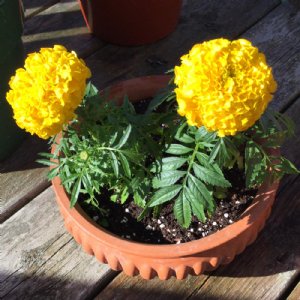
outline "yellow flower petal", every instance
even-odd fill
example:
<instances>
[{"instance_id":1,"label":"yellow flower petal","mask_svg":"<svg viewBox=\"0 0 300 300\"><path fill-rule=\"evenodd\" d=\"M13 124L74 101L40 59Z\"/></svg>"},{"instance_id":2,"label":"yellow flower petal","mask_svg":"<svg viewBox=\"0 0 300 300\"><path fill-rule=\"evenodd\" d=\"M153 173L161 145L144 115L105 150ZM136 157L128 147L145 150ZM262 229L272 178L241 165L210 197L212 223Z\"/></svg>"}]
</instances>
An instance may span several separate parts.
<instances>
[{"instance_id":1,"label":"yellow flower petal","mask_svg":"<svg viewBox=\"0 0 300 300\"><path fill-rule=\"evenodd\" d=\"M271 68L267 64L264 54L260 53L258 49L252 45L250 41L243 39L232 41L221 38L195 45L188 54L181 57L181 65L175 67L175 83L177 87L175 91L179 107L178 113L187 118L188 124L200 127L204 125L208 131L217 131L219 136L235 135L238 131L242 131L246 130L250 127L261 117L277 88L277 84L273 77Z\"/></svg>"}]
</instances>

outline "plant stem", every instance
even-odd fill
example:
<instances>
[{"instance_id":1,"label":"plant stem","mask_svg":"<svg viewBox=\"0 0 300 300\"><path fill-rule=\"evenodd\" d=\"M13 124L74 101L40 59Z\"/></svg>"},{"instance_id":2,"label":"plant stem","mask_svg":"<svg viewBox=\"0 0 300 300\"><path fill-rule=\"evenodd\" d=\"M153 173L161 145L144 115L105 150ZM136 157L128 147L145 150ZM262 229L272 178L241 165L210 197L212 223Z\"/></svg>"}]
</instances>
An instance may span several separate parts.
<instances>
[{"instance_id":1,"label":"plant stem","mask_svg":"<svg viewBox=\"0 0 300 300\"><path fill-rule=\"evenodd\" d=\"M191 156L191 159L190 159L188 168L187 173L183 181L183 186L187 185L186 184L187 179L193 165L197 152L198 152L199 144L197 143Z\"/></svg>"}]
</instances>

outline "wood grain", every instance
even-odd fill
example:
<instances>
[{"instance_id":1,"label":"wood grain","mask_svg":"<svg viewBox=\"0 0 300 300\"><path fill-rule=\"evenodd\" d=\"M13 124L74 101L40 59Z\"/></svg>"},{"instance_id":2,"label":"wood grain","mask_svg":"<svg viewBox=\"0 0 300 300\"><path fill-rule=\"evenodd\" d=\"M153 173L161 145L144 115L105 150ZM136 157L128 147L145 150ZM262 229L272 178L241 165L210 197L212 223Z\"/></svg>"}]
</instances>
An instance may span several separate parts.
<instances>
[{"instance_id":1,"label":"wood grain","mask_svg":"<svg viewBox=\"0 0 300 300\"><path fill-rule=\"evenodd\" d=\"M28 137L18 149L9 158L4 161L0 162L0 223L4 222L9 217L50 185L46 177L47 168L35 162L39 157L38 152L48 152L48 146L46 142L36 137Z\"/></svg>"},{"instance_id":2,"label":"wood grain","mask_svg":"<svg viewBox=\"0 0 300 300\"><path fill-rule=\"evenodd\" d=\"M23 0L24 12L25 18L27 19L31 18L46 9L55 4L59 2L59 0Z\"/></svg>"},{"instance_id":3,"label":"wood grain","mask_svg":"<svg viewBox=\"0 0 300 300\"><path fill-rule=\"evenodd\" d=\"M299 75L299 14L286 4L278 6L280 1L274 0L266 1L234 0L221 3L217 0L209 1L185 0L180 22L175 32L165 39L151 45L128 48L106 44L94 38L88 33L75 0L65 0L42 11L26 21L24 41L27 52L36 51L42 46L52 46L55 42L77 51L81 57L87 57L87 63L92 68L94 83L100 88L118 80L144 75L163 73L179 61L179 57L189 49L194 43L221 36L234 38L240 35L248 38L264 52L274 69L275 75L281 84L273 105L281 109L286 107L300 92ZM38 148L45 149L46 144L37 145L35 141L29 138L27 147L21 147L18 151L28 158L14 155L0 166L0 220L6 220L0 227L0 258L1 264L0 275L1 281L0 298L9 299L89 299L98 293L116 274L104 265L100 265L94 258L86 255L65 231L54 200L54 195L45 178L46 169L33 164ZM122 274L117 277L95 299L162 299L166 297L173 299L278 299L299 276L300 252L298 240L300 211L299 178L289 177L283 181L270 221L256 242L227 267L223 267L210 275L204 275L197 277L189 277L184 281L171 280L164 282L158 280L144 281L139 277L131 278ZM299 114L300 98L287 111L297 122L297 134L295 139L284 147L283 152L299 166L300 162L298 153L300 144ZM297 286L290 296L292 300L300 294ZM47 189L30 203L27 203L44 189ZM34 3L43 1L25 1L34 8Z\"/></svg>"},{"instance_id":4,"label":"wood grain","mask_svg":"<svg viewBox=\"0 0 300 300\"><path fill-rule=\"evenodd\" d=\"M241 36L244 37L252 41L266 56L268 62L273 68L274 76L278 83L278 89L271 104L274 108L281 109L288 105L289 101L300 95L300 29L299 25L300 21L300 11L298 11L286 2L279 6L254 26Z\"/></svg>"},{"instance_id":5,"label":"wood grain","mask_svg":"<svg viewBox=\"0 0 300 300\"><path fill-rule=\"evenodd\" d=\"M300 283L298 283L296 287L292 290L291 294L288 296L287 300L299 300L300 298Z\"/></svg>"},{"instance_id":6,"label":"wood grain","mask_svg":"<svg viewBox=\"0 0 300 300\"><path fill-rule=\"evenodd\" d=\"M60 2L47 8L37 15L25 21L25 25L23 38L25 49L27 53L37 51L42 47L52 47L56 44L62 44L70 50L76 51L79 56L84 57L94 52L98 49L102 47L104 43L90 34L86 26L79 7L78 1L74 0L61 0Z\"/></svg>"},{"instance_id":7,"label":"wood grain","mask_svg":"<svg viewBox=\"0 0 300 300\"><path fill-rule=\"evenodd\" d=\"M36 198L20 210L9 219L4 224L0 225L0 243L1 247L0 258L1 263L0 276L0 299L50 299L82 299L94 294L96 290L117 274L104 265L99 264L94 257L84 253L81 249L66 231L55 201L55 196L52 188L48 188Z\"/></svg>"}]
</instances>

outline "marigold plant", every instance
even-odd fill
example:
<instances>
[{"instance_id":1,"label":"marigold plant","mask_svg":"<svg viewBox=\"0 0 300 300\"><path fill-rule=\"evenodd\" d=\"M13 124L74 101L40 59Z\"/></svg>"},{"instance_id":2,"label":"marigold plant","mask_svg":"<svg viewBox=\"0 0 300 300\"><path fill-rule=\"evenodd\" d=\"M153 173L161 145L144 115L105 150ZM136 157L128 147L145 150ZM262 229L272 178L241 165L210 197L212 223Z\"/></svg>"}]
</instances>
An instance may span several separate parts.
<instances>
[{"instance_id":1,"label":"marigold plant","mask_svg":"<svg viewBox=\"0 0 300 300\"><path fill-rule=\"evenodd\" d=\"M263 113L271 100L277 86L272 74L271 68L267 65L265 57L261 52L248 41L244 39L232 41L220 38L199 44L196 44L187 55L182 56L180 66L175 67L175 83L177 87L175 91L177 98L179 115L186 117L189 125L200 127L204 125L208 131L216 131L220 137L231 135L235 135L238 131L245 131L255 123Z\"/></svg>"},{"instance_id":2,"label":"marigold plant","mask_svg":"<svg viewBox=\"0 0 300 300\"><path fill-rule=\"evenodd\" d=\"M35 53L29 54L25 62L24 68L19 68L9 82L10 90L7 94L7 100L13 109L15 119L18 126L33 134L37 134L41 138L46 139L62 130L63 125L75 118L74 111L79 105L83 98L86 85L86 79L91 76L90 70L86 66L83 60L79 59L74 51L69 52L62 46L56 45L52 48L42 48L39 53Z\"/></svg>"},{"instance_id":3,"label":"marigold plant","mask_svg":"<svg viewBox=\"0 0 300 300\"><path fill-rule=\"evenodd\" d=\"M204 222L214 214L219 200L230 199L230 194L235 193L232 180L233 176L241 179L243 190L254 192L266 180L276 181L285 174L297 174L299 170L289 161L273 151L281 145L284 138L292 134L293 126L290 120L279 113L266 108L276 89L276 83L263 54L247 40L230 41L226 39L217 39L194 46L188 54L183 56L181 65L175 68L175 77L166 88L148 103L144 101L135 107L126 96L121 106L109 100L90 83L86 84L86 79L90 77L90 72L84 62L61 46L41 49L39 53L29 54L24 69L18 69L10 84L11 89L6 97L13 108L15 117L19 126L44 138L54 135L63 129L63 134L54 140L56 149L52 154L44 153L39 161L52 167L47 176L51 179L58 175L70 199L71 208L78 202L82 207L99 215L99 224L109 228L109 209L104 209L102 194L112 201L121 204L129 201L140 210L139 220L152 213L157 218L167 204L172 203L171 207L179 225L185 228L193 226L193 222ZM147 105L142 116L139 105Z\"/></svg>"}]
</instances>

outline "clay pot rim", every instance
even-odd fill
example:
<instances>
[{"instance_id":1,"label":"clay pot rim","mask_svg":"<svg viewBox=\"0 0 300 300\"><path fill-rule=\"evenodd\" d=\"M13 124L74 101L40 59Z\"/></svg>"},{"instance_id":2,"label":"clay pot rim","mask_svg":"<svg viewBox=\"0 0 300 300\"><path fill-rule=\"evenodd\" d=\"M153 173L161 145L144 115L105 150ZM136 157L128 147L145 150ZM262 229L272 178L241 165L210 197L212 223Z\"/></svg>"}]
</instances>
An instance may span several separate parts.
<instances>
[{"instance_id":1,"label":"clay pot rim","mask_svg":"<svg viewBox=\"0 0 300 300\"><path fill-rule=\"evenodd\" d=\"M241 219L210 235L200 239L180 244L161 245L153 244L148 244L127 240L116 235L108 231L100 226L89 217L87 215L77 203L71 210L69 197L61 184L59 177L56 177L51 181L59 203L64 215L67 213L68 217L66 222L73 222L93 239L116 249L120 249L124 252L139 256L145 256L155 258L175 258L194 254L207 251L220 246L246 231L251 229L251 224L262 217L269 208L268 202L275 197L279 182L274 182L273 184L265 183L259 188L256 196L252 203L241 216ZM138 95L137 91L142 90L140 99L144 99L153 96L153 91L158 86L162 87L169 81L170 77L165 75L151 76L141 77L124 81L104 90L105 93L108 90L115 95L113 98L119 98L127 89L131 90L134 86L135 90L133 96ZM59 143L60 135L58 135L52 147L52 153L55 148L55 143ZM274 150L275 155L279 155L279 150ZM148 88L147 84L152 84L152 88ZM131 100L138 100L136 98Z\"/></svg>"}]
</instances>

